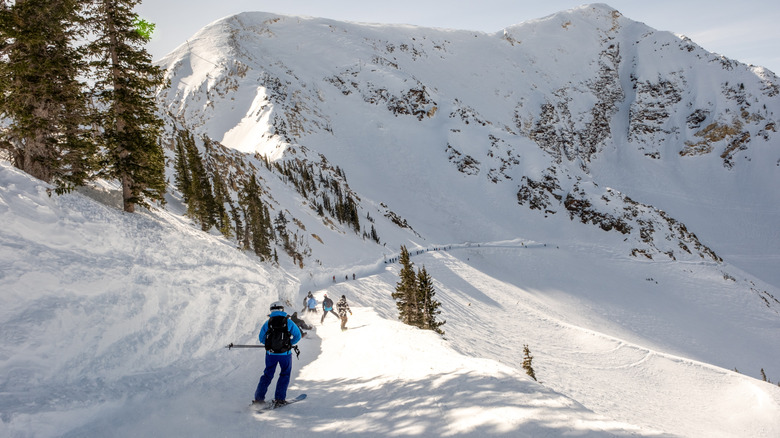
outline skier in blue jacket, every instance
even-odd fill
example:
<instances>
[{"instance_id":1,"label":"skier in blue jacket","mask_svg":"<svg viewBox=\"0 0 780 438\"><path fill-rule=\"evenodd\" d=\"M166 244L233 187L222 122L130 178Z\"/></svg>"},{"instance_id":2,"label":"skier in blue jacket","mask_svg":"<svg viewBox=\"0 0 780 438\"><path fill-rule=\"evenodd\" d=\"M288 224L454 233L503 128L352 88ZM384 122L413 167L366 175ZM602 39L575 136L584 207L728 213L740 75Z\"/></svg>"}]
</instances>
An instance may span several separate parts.
<instances>
[{"instance_id":1,"label":"skier in blue jacket","mask_svg":"<svg viewBox=\"0 0 780 438\"><path fill-rule=\"evenodd\" d=\"M259 334L259 341L268 347L266 336L269 329L269 323L273 317L280 316L286 319L286 327L289 332L290 338L290 343L286 350L281 352L275 352L267 350L265 358L265 367L263 375L261 377L256 390L253 404L259 404L264 403L264 399L268 388L273 378L277 365L281 368L275 391L274 405L278 406L286 404L286 394L290 379L292 367L292 347L298 343L302 337L301 331L295 323L290 320L284 310L284 306L282 302L277 301L270 305L271 313L268 320L264 323Z\"/></svg>"},{"instance_id":2,"label":"skier in blue jacket","mask_svg":"<svg viewBox=\"0 0 780 438\"><path fill-rule=\"evenodd\" d=\"M317 313L317 308L316 310L317 305L317 301L315 297L313 296L311 292L310 291L307 300L307 309L309 313Z\"/></svg>"}]
</instances>

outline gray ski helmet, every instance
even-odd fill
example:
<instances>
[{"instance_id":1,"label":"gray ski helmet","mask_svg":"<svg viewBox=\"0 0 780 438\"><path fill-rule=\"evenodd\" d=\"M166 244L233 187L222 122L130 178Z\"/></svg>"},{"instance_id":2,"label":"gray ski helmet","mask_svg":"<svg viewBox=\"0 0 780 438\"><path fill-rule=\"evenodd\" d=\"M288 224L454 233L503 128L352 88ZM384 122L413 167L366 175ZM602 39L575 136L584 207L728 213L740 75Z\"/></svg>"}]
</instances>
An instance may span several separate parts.
<instances>
[{"instance_id":1,"label":"gray ski helmet","mask_svg":"<svg viewBox=\"0 0 780 438\"><path fill-rule=\"evenodd\" d=\"M284 310L284 306L282 302L280 301L275 301L277 302L273 302L270 307L270 310L273 311L277 310L282 311Z\"/></svg>"}]
</instances>

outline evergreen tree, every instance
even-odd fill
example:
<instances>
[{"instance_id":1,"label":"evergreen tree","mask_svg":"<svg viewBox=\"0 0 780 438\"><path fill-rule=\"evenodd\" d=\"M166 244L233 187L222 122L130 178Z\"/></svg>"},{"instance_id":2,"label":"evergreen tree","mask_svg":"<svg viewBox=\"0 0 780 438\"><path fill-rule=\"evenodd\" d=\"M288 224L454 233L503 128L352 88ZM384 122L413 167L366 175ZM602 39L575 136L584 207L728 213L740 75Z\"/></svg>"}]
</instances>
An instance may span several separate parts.
<instances>
[{"instance_id":1,"label":"evergreen tree","mask_svg":"<svg viewBox=\"0 0 780 438\"><path fill-rule=\"evenodd\" d=\"M215 215L217 223L216 224L221 234L227 238L231 238L232 234L231 219L225 206L226 203L231 209L233 208L232 203L225 184L223 181L221 176L217 170L212 174L215 208L216 208Z\"/></svg>"},{"instance_id":2,"label":"evergreen tree","mask_svg":"<svg viewBox=\"0 0 780 438\"><path fill-rule=\"evenodd\" d=\"M82 51L75 45L83 32L82 2L75 0L18 0L11 2L3 0L0 4L0 98L0 117L8 119L9 123L0 142L0 149L7 151L14 166L37 178L56 184L58 194L83 184L94 175L98 162L96 158L97 148L91 140L87 127L89 123L88 99L80 79L85 74L86 68Z\"/></svg>"},{"instance_id":3,"label":"evergreen tree","mask_svg":"<svg viewBox=\"0 0 780 438\"><path fill-rule=\"evenodd\" d=\"M274 229L281 235L286 235L287 233L286 228L288 221L285 216L283 211L280 211L274 221Z\"/></svg>"},{"instance_id":4,"label":"evergreen tree","mask_svg":"<svg viewBox=\"0 0 780 438\"><path fill-rule=\"evenodd\" d=\"M524 345L523 351L524 353L524 357L522 367L531 378L535 381L537 380L532 365L533 355L532 357L528 345Z\"/></svg>"},{"instance_id":5,"label":"evergreen tree","mask_svg":"<svg viewBox=\"0 0 780 438\"><path fill-rule=\"evenodd\" d=\"M276 235L274 229L271 224L271 217L270 212L267 205L263 203L263 227L266 231L266 234L269 241L276 240Z\"/></svg>"},{"instance_id":6,"label":"evergreen tree","mask_svg":"<svg viewBox=\"0 0 780 438\"><path fill-rule=\"evenodd\" d=\"M214 217L216 221L216 225L223 236L227 238L232 238L232 233L231 218L227 210L226 205L233 209L232 201L219 169L216 165L212 165L208 170L212 184L213 189ZM207 156L211 156L214 142L208 136L204 135L203 140L204 147Z\"/></svg>"},{"instance_id":7,"label":"evergreen tree","mask_svg":"<svg viewBox=\"0 0 780 438\"><path fill-rule=\"evenodd\" d=\"M406 324L411 325L415 325L418 320L417 305L417 278L407 249L402 244L399 262L402 266L400 274L400 279L396 286L396 291L392 295L396 302L399 313L399 319Z\"/></svg>"},{"instance_id":8,"label":"evergreen tree","mask_svg":"<svg viewBox=\"0 0 780 438\"><path fill-rule=\"evenodd\" d=\"M206 231L216 224L216 204L213 196L211 184L202 161L202 158L192 136L187 143L187 152L188 166L191 176L190 180L192 197L191 203L187 205L190 216L198 220L201 225L202 230Z\"/></svg>"},{"instance_id":9,"label":"evergreen tree","mask_svg":"<svg viewBox=\"0 0 780 438\"><path fill-rule=\"evenodd\" d=\"M108 154L107 176L120 180L122 189L123 205L125 212L133 212L136 205L149 206L148 200L164 201L166 184L164 172L164 153L159 141L163 123L156 113L154 95L157 88L165 84L162 70L151 63L151 57L144 48L150 36L148 24L139 20L133 9L141 0L83 0L91 12L89 23L94 39L88 46L89 52L93 57L96 96L101 111L102 143Z\"/></svg>"},{"instance_id":10,"label":"evergreen tree","mask_svg":"<svg viewBox=\"0 0 780 438\"><path fill-rule=\"evenodd\" d=\"M444 331L440 327L447 321L437 321L437 317L441 312L439 308L441 304L434 298L435 292L432 279L424 267L418 271L417 277L418 293L417 295L420 302L419 308L420 310L420 328L428 330L432 330L443 335Z\"/></svg>"},{"instance_id":11,"label":"evergreen tree","mask_svg":"<svg viewBox=\"0 0 780 438\"><path fill-rule=\"evenodd\" d=\"M192 195L190 191L192 186L191 181L191 177L188 165L187 150L186 143L187 138L180 130L176 134L174 146L174 185L181 194L184 203L189 204Z\"/></svg>"},{"instance_id":12,"label":"evergreen tree","mask_svg":"<svg viewBox=\"0 0 780 438\"><path fill-rule=\"evenodd\" d=\"M244 228L243 223L240 216L238 212L238 208L231 204L230 216L233 224L233 228L235 232L236 241L239 248L246 248L246 242L244 232Z\"/></svg>"},{"instance_id":13,"label":"evergreen tree","mask_svg":"<svg viewBox=\"0 0 780 438\"><path fill-rule=\"evenodd\" d=\"M210 180L204 166L202 157L191 133L186 130L179 130L176 135L175 148L175 185L182 194L184 201L187 205L187 212L188 216L198 221L203 231L207 231L213 226L217 224L217 214L218 208L213 194Z\"/></svg>"},{"instance_id":14,"label":"evergreen tree","mask_svg":"<svg viewBox=\"0 0 780 438\"><path fill-rule=\"evenodd\" d=\"M268 210L263 204L260 198L260 188L255 177L254 173L244 184L240 196L240 200L244 213L246 225L245 230L245 236L246 248L250 244L256 255L266 260L271 256L270 242L269 239L270 219L267 218Z\"/></svg>"}]
</instances>

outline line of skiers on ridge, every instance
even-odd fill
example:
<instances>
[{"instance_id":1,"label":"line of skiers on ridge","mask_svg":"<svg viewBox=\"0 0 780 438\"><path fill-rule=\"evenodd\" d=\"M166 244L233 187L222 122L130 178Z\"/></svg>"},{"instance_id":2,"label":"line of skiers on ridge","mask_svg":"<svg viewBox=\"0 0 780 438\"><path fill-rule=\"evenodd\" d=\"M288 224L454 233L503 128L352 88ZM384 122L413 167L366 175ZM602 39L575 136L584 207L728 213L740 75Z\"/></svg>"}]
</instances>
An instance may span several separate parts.
<instances>
[{"instance_id":1,"label":"line of skiers on ridge","mask_svg":"<svg viewBox=\"0 0 780 438\"><path fill-rule=\"evenodd\" d=\"M356 279L356 275L354 272L352 275L352 279L354 280ZM336 283L336 277L335 274L332 278L333 282ZM347 275L345 275L345 281L347 281L349 280L349 276Z\"/></svg>"},{"instance_id":2,"label":"line of skiers on ridge","mask_svg":"<svg viewBox=\"0 0 780 438\"><path fill-rule=\"evenodd\" d=\"M425 253L429 251L448 251L453 247L451 246L427 248L419 250L411 251L409 252L410 256L414 256L419 255ZM384 260L384 264L395 263L400 260L400 255L392 258Z\"/></svg>"}]
</instances>

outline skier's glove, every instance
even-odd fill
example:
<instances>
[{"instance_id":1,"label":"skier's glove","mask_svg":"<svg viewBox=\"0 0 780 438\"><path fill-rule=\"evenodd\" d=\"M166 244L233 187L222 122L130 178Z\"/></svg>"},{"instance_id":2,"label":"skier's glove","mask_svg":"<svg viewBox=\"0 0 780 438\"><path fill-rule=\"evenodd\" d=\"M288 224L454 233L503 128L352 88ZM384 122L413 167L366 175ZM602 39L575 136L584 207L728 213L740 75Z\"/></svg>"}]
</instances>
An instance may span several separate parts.
<instances>
[{"instance_id":1,"label":"skier's glove","mask_svg":"<svg viewBox=\"0 0 780 438\"><path fill-rule=\"evenodd\" d=\"M299 360L300 351L297 345L295 345L294 347L293 345L293 350L294 350L296 354L296 358L298 358Z\"/></svg>"}]
</instances>

